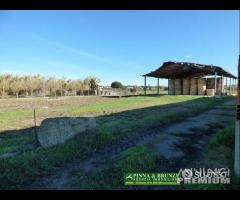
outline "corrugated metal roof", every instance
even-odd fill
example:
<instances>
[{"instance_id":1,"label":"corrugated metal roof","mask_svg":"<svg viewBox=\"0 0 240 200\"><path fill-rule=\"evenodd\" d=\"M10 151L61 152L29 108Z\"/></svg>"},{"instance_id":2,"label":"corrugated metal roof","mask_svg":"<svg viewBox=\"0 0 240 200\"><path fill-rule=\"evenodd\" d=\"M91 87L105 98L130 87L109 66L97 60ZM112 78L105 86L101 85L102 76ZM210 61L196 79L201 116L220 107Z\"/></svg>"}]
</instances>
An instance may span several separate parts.
<instances>
[{"instance_id":1,"label":"corrugated metal roof","mask_svg":"<svg viewBox=\"0 0 240 200\"><path fill-rule=\"evenodd\" d=\"M237 77L225 70L221 67L212 65L208 65L195 63L183 62L179 62L167 61L169 62L164 62L163 65L154 71L153 71L142 76L146 76L160 78L165 78L174 79L181 78L194 77L198 77L208 75L214 75L217 71L217 75L221 76L234 78L236 79Z\"/></svg>"}]
</instances>

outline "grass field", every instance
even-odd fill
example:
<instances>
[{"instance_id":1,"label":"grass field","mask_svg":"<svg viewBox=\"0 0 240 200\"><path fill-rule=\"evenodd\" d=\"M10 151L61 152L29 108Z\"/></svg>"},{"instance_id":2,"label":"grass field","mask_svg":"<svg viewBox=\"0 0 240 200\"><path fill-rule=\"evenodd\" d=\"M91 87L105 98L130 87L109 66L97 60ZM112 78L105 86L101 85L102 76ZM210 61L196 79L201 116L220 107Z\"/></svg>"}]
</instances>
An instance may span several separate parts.
<instances>
[{"instance_id":1,"label":"grass field","mask_svg":"<svg viewBox=\"0 0 240 200\"><path fill-rule=\"evenodd\" d=\"M31 127L34 125L33 114L33 109L37 109L36 110L37 125L40 125L41 121L45 119L50 117L71 116L78 116L91 115L96 116L109 114L119 112L121 111L147 107L157 105L169 104L174 103L196 99L200 98L196 96L161 96L161 98L157 97L139 97L132 97L116 99L117 98L90 97L70 97L54 99L35 98L29 99L16 99L0 100L0 132L6 130L13 130Z\"/></svg>"},{"instance_id":2,"label":"grass field","mask_svg":"<svg viewBox=\"0 0 240 200\"><path fill-rule=\"evenodd\" d=\"M187 117L200 113L224 102L231 97L217 99L213 98L207 98L196 96L163 96L159 97L142 97L144 96L115 99L102 99L79 105L82 99L78 99L75 104L70 104L67 100L56 105L49 105L48 110L44 110L40 104L36 103L37 107L37 116L42 119L55 116L74 116L95 115L97 122L97 129L85 132L67 141L65 144L43 149L36 146L36 139L34 134L24 135L12 138L7 138L0 140L0 154L17 153L14 157L0 158L0 188L5 189L12 189L21 188L21 185L38 177L50 174L57 168L73 158L84 159L92 152L109 144L112 144L122 138L141 133L142 131L157 127L160 129L165 126L183 120ZM13 106L3 106L1 101L2 110L0 116L1 126L2 130L18 128L23 128L22 123L23 121L30 126L32 121L31 108L28 108L29 104L25 104L26 108L18 109L18 102ZM140 163L150 162L149 167L154 167L157 158L155 154L152 154L147 147L138 146L123 153L124 158L131 153L133 158L137 157L140 159L134 164L129 156L129 161L123 161L117 164L115 170L124 167L130 171L131 167L134 171L136 166L143 170L147 167ZM106 187L117 185L119 183L111 183L112 179L109 184L106 184ZM91 187L97 189L100 185ZM152 155L147 158L146 155Z\"/></svg>"}]
</instances>

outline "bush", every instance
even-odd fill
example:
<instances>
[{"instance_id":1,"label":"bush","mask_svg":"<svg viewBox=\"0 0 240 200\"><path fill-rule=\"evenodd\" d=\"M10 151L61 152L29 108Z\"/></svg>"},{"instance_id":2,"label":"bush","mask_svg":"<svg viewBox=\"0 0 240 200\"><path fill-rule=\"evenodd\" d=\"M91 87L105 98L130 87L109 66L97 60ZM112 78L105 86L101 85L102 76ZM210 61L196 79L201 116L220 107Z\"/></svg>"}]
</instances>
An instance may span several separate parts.
<instances>
[{"instance_id":1,"label":"bush","mask_svg":"<svg viewBox=\"0 0 240 200\"><path fill-rule=\"evenodd\" d=\"M122 83L121 83L117 81L114 82L112 82L111 87L112 88L123 88L123 87Z\"/></svg>"}]
</instances>

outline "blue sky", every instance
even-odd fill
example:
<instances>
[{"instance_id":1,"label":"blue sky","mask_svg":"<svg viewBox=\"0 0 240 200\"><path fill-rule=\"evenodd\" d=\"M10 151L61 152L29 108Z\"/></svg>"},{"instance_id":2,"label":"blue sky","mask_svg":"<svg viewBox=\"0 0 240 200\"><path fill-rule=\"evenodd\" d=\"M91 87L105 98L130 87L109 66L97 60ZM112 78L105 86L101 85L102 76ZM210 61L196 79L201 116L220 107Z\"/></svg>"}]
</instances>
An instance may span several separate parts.
<instances>
[{"instance_id":1,"label":"blue sky","mask_svg":"<svg viewBox=\"0 0 240 200\"><path fill-rule=\"evenodd\" d=\"M238 11L133 11L122 11L118 10L112 11L39 11L0 11L0 73L29 74L39 73L43 75L75 79L90 76L96 76L100 78L103 85L108 85L113 81L118 80L124 84L143 85L144 79L140 76L157 68L165 61L185 61L219 65L236 75L237 70L239 25L238 18ZM157 80L153 78L148 78L148 84L156 85ZM166 85L166 81L161 79L160 84Z\"/></svg>"}]
</instances>

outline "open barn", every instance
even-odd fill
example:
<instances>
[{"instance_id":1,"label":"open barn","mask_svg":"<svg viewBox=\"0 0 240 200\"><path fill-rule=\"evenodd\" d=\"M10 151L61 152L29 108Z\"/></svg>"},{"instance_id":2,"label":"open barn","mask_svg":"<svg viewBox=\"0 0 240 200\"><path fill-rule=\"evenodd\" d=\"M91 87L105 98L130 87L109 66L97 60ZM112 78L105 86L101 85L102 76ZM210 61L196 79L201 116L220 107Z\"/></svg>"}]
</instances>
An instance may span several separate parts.
<instances>
[{"instance_id":1,"label":"open barn","mask_svg":"<svg viewBox=\"0 0 240 200\"><path fill-rule=\"evenodd\" d=\"M158 89L157 92L159 95L159 80L160 78L164 79L168 79L168 94L173 95L205 95L209 96L222 95L234 94L236 87L236 81L237 77L231 73L218 66L202 64L193 63L185 62L177 62L167 61L169 62L164 62L162 66L155 70L151 72L144 75L144 92L146 96L147 77L157 78Z\"/></svg>"}]
</instances>

